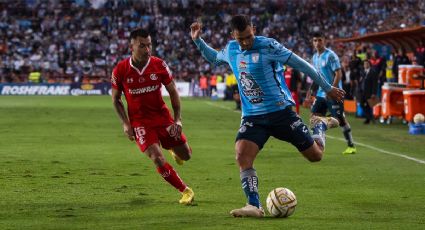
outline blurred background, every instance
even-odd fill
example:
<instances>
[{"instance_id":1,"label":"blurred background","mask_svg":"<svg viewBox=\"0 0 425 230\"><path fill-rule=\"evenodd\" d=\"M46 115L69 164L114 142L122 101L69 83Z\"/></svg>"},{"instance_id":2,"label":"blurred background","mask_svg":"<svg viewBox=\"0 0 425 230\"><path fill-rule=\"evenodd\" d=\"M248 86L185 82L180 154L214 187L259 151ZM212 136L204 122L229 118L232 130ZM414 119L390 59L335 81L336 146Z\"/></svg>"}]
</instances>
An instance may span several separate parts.
<instances>
[{"instance_id":1,"label":"blurred background","mask_svg":"<svg viewBox=\"0 0 425 230\"><path fill-rule=\"evenodd\" d=\"M363 68L362 61L369 60L379 74L378 97L382 99L382 88L386 82L399 83L409 87L408 78L400 78L398 66L406 64L424 66L425 42L425 2L418 0L361 1L341 0L291 0L249 1L227 0L178 0L174 1L158 0L133 1L129 0L72 0L60 1L32 0L4 1L0 2L0 91L2 95L26 94L50 94L54 91L75 95L96 94L108 94L110 73L117 62L129 55L128 36L131 30L138 27L145 28L152 32L154 55L166 60L173 72L176 81L187 83L180 86L182 96L215 96L211 89L217 89L218 97L232 100L231 88L236 84L235 77L226 66L214 68L201 57L190 38L189 27L193 21L200 20L203 24L203 36L211 46L221 50L230 38L229 21L233 14L248 14L257 28L257 34L275 38L288 48L307 60L311 58L314 50L310 41L312 32L322 31L327 37L328 46L339 55L344 73L343 80L344 88L347 92L347 100L354 100L347 106L349 111L356 112L361 109L355 102L360 74ZM312 81L307 77L301 74L296 82L299 86L291 86L299 95L297 102L302 103L305 95L305 90ZM49 92L25 88L21 84L47 84ZM415 83L409 82L416 88L421 88L420 79L415 79ZM61 84L59 88L51 88L49 84ZM292 73L289 68L285 77L291 78ZM416 68L415 72L420 74L424 71ZM64 88L62 84L71 85Z\"/></svg>"}]
</instances>

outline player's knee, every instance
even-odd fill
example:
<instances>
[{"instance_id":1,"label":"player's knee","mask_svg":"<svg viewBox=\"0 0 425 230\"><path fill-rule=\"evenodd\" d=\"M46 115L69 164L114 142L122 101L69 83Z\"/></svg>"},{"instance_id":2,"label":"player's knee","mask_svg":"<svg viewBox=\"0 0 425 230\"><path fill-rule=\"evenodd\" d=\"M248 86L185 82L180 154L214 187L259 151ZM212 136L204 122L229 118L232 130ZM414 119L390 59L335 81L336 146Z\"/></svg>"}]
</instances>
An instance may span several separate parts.
<instances>
[{"instance_id":1,"label":"player's knee","mask_svg":"<svg viewBox=\"0 0 425 230\"><path fill-rule=\"evenodd\" d=\"M191 151L190 150L188 151L183 154L182 153L180 158L183 159L181 160L187 161L191 159Z\"/></svg>"},{"instance_id":2,"label":"player's knee","mask_svg":"<svg viewBox=\"0 0 425 230\"><path fill-rule=\"evenodd\" d=\"M176 153L179 157L181 159L185 161L191 160L192 150L190 146L186 144L185 146L173 148L174 153Z\"/></svg>"},{"instance_id":3,"label":"player's knee","mask_svg":"<svg viewBox=\"0 0 425 230\"><path fill-rule=\"evenodd\" d=\"M166 161L165 158L161 152L159 151L153 150L155 151L150 151L148 154L148 156L153 162L156 166L160 166L164 165Z\"/></svg>"},{"instance_id":4,"label":"player's knee","mask_svg":"<svg viewBox=\"0 0 425 230\"><path fill-rule=\"evenodd\" d=\"M321 161L322 157L322 153L320 152L318 152L318 153L310 155L307 159L311 162L317 162Z\"/></svg>"},{"instance_id":5,"label":"player's knee","mask_svg":"<svg viewBox=\"0 0 425 230\"><path fill-rule=\"evenodd\" d=\"M164 165L166 161L164 157L162 155L160 156L151 157L151 159L154 163L156 166L160 166Z\"/></svg>"},{"instance_id":6,"label":"player's knee","mask_svg":"<svg viewBox=\"0 0 425 230\"><path fill-rule=\"evenodd\" d=\"M317 162L321 161L321 160L323 156L323 149L321 148L316 148L313 152L308 159L311 162Z\"/></svg>"},{"instance_id":7,"label":"player's knee","mask_svg":"<svg viewBox=\"0 0 425 230\"><path fill-rule=\"evenodd\" d=\"M344 127L347 123L345 117L341 116L337 117L338 122L339 120L339 125L340 127Z\"/></svg>"}]
</instances>

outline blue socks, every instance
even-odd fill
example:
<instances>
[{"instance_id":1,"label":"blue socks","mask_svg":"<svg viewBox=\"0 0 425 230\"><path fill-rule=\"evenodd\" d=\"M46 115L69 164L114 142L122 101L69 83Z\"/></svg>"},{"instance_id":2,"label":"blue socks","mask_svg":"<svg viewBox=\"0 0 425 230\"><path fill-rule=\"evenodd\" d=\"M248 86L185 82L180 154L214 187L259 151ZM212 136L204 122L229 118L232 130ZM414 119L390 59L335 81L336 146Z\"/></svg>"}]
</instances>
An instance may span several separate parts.
<instances>
[{"instance_id":1,"label":"blue socks","mask_svg":"<svg viewBox=\"0 0 425 230\"><path fill-rule=\"evenodd\" d=\"M256 174L256 170L252 168L240 172L241 183L249 204L258 207L256 208L260 208L261 206L259 199L258 188L258 178Z\"/></svg>"}]
</instances>

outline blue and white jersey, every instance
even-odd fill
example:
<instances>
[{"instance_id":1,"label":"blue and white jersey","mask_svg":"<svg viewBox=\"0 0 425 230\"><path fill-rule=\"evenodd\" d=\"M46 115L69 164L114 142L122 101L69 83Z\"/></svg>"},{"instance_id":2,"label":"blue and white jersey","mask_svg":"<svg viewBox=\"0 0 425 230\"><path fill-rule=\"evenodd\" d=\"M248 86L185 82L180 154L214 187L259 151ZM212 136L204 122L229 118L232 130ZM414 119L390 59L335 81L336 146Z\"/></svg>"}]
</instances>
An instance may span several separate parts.
<instances>
[{"instance_id":1,"label":"blue and white jersey","mask_svg":"<svg viewBox=\"0 0 425 230\"><path fill-rule=\"evenodd\" d=\"M336 70L341 69L340 61L337 55L331 50L327 48L320 55L316 52L313 56L312 63L314 67L318 70L328 83L332 85L334 80ZM316 96L321 97L326 97L326 92L320 87L318 91ZM339 88L342 88L342 82L340 81L338 85Z\"/></svg>"},{"instance_id":2,"label":"blue and white jersey","mask_svg":"<svg viewBox=\"0 0 425 230\"><path fill-rule=\"evenodd\" d=\"M287 64L292 67L307 73L313 76L313 80L317 80L319 84L329 91L331 87L318 73L312 66L300 58L275 40L271 38L255 36L253 46L250 50L242 50L237 41L233 40L228 43L225 48L218 52L210 47L200 38L194 41L204 57L210 62L217 65L225 63L229 64L237 79L242 105L242 117L256 115L260 115L282 110L289 106L295 105L294 101L283 77L283 65Z\"/></svg>"}]
</instances>

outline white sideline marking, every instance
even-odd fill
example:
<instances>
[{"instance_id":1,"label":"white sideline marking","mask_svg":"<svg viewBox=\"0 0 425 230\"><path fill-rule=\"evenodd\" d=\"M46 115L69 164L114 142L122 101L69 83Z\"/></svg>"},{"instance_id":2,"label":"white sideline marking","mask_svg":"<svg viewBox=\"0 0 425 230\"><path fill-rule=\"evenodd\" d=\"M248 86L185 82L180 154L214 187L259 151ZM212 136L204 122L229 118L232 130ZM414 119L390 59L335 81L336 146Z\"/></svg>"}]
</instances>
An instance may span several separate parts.
<instances>
[{"instance_id":1,"label":"white sideline marking","mask_svg":"<svg viewBox=\"0 0 425 230\"><path fill-rule=\"evenodd\" d=\"M208 103L208 105L216 107L227 110L237 113L241 114L241 111L233 110L227 107L223 106L210 102L206 102L207 105Z\"/></svg>"},{"instance_id":2,"label":"white sideline marking","mask_svg":"<svg viewBox=\"0 0 425 230\"><path fill-rule=\"evenodd\" d=\"M406 154L396 153L392 152L382 149L369 145L357 142L353 142L357 145L367 148L383 153L403 158L414 161L421 164L425 164L425 161L405 155ZM328 135L325 136L336 140L337 140L345 142L346 140L342 138L335 137Z\"/></svg>"},{"instance_id":3,"label":"white sideline marking","mask_svg":"<svg viewBox=\"0 0 425 230\"><path fill-rule=\"evenodd\" d=\"M423 160L411 157L404 154L391 152L383 149L378 148L373 146L358 142L353 142L357 145L374 150L382 153L399 157L404 158L409 160L414 161L421 164L425 164L425 161ZM223 106L210 102L205 102L209 105L223 109L231 111L238 113L240 113L240 111L235 111L227 107ZM345 139L332 136L328 135L325 136L328 137L331 139L333 139L345 142Z\"/></svg>"}]
</instances>

